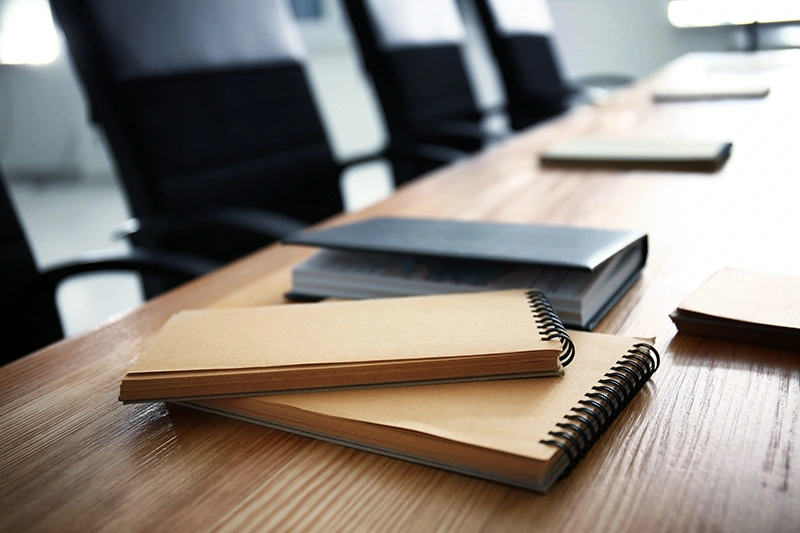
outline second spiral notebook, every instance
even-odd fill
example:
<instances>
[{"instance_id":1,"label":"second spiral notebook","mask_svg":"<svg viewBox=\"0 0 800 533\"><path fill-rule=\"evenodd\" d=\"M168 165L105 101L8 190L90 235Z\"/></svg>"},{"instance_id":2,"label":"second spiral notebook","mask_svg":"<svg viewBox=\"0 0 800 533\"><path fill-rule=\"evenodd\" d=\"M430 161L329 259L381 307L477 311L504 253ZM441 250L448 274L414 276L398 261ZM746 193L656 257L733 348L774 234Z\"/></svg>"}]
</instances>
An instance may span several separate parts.
<instances>
[{"instance_id":1,"label":"second spiral notebook","mask_svg":"<svg viewBox=\"0 0 800 533\"><path fill-rule=\"evenodd\" d=\"M185 402L192 407L347 446L545 493L561 477L566 475L591 451L595 444L620 416L658 368L661 359L655 348L639 339L571 331L578 355L563 377L469 382L422 386L347 390L241 398L224 398ZM638 423L647 408L640 403L625 423ZM608 446L638 447L638 443L621 442Z\"/></svg>"},{"instance_id":2,"label":"second spiral notebook","mask_svg":"<svg viewBox=\"0 0 800 533\"><path fill-rule=\"evenodd\" d=\"M575 353L572 342L544 295L536 291L511 290L485 293L446 295L219 310L182 311L170 319L121 382L120 397L122 401L154 401L394 384L560 375Z\"/></svg>"}]
</instances>

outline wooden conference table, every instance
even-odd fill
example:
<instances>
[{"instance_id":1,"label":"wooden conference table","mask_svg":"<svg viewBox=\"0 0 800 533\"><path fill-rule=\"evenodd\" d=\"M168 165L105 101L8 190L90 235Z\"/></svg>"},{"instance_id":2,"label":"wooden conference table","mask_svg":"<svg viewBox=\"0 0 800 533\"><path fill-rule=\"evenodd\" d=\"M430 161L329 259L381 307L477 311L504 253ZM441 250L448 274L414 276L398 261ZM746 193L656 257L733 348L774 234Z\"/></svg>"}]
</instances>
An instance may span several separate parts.
<instances>
[{"instance_id":1,"label":"wooden conference table","mask_svg":"<svg viewBox=\"0 0 800 533\"><path fill-rule=\"evenodd\" d=\"M688 56L602 105L585 109L513 138L465 162L444 169L406 187L386 201L364 211L332 220L333 224L378 215L393 215L641 229L650 235L650 254L645 273L595 331L632 336L655 336L664 361L660 370L570 476L543 495L366 453L175 406L120 404L117 399L119 380L160 326L179 309L277 304L289 286L291 266L312 252L298 247L271 246L206 277L186 285L98 329L68 339L0 369L0 529L7 531L305 530L386 531L800 531L800 352L678 334L667 314L714 271L726 265L800 276L800 142L800 57L792 51L756 55L710 54ZM556 141L586 134L717 137L734 140L733 156L720 172L712 174L539 169L536 153ZM738 79L767 79L773 86L768 99L653 105L652 86L670 77L691 82L706 71Z\"/></svg>"}]
</instances>

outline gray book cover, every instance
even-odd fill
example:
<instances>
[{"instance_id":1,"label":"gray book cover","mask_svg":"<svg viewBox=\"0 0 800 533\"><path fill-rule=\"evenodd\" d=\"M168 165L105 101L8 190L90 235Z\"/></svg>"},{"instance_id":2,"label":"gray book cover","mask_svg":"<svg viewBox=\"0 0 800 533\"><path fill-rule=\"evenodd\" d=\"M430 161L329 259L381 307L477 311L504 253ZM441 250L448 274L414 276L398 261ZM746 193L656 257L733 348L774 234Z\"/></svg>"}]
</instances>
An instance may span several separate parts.
<instances>
[{"instance_id":1,"label":"gray book cover","mask_svg":"<svg viewBox=\"0 0 800 533\"><path fill-rule=\"evenodd\" d=\"M643 262L647 251L647 235L641 232L559 226L425 219L396 218L375 218L351 224L322 230L296 233L284 239L285 243L352 251L402 254L454 259L501 262L540 266L569 268L592 271L622 250L637 243L644 248Z\"/></svg>"}]
</instances>

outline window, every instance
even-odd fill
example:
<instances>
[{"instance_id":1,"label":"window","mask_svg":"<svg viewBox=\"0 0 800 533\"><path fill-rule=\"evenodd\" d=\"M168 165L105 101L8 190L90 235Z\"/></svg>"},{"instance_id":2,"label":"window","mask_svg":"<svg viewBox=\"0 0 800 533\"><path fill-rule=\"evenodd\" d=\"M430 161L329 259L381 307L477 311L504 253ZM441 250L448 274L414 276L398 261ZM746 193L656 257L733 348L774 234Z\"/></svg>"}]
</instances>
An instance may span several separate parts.
<instances>
[{"instance_id":1,"label":"window","mask_svg":"<svg viewBox=\"0 0 800 533\"><path fill-rule=\"evenodd\" d=\"M772 23L794 21L800 20L800 1L796 0L674 0L669 3L668 10L668 19L673 26L682 28L733 25L744 25L756 23Z\"/></svg>"},{"instance_id":2,"label":"window","mask_svg":"<svg viewBox=\"0 0 800 533\"><path fill-rule=\"evenodd\" d=\"M8 0L0 9L0 64L48 64L55 60L59 52L59 37L54 26L52 17L47 0Z\"/></svg>"}]
</instances>

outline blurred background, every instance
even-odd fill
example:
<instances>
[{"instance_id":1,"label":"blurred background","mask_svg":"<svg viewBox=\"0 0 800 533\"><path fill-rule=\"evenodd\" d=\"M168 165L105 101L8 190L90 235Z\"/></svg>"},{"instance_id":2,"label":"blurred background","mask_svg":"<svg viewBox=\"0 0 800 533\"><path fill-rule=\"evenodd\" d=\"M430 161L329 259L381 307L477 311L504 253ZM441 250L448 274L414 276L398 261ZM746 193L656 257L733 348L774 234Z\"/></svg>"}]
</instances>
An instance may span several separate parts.
<instances>
[{"instance_id":1,"label":"blurred background","mask_svg":"<svg viewBox=\"0 0 800 533\"><path fill-rule=\"evenodd\" d=\"M130 216L112 159L101 132L89 123L85 96L72 68L63 37L52 18L47 0L0 0L0 165L8 181L11 195L29 238L37 264L43 268L86 251L113 248L126 250L126 242L111 240L113 230ZM599 72L622 74L637 78L649 75L669 61L691 51L742 50L752 46L752 27L737 26L740 11L765 2L731 1L709 6L701 0L550 0L559 60L568 80ZM387 143L385 126L370 82L360 67L348 20L338 0L293 0L292 7L310 55L310 82L336 156L343 159L374 151ZM59 288L58 301L67 334L76 333L139 304L142 300L138 278L132 274L110 274L70 280ZM465 52L471 81L480 106L488 109L504 103L503 90L471 0L458 0L468 33ZM393 187L387 164L376 162L348 172L343 181L346 210L358 209L390 195ZM800 27L790 23L762 25L757 36L760 49L800 46ZM779 10L772 20L782 20L800 1L772 2Z\"/></svg>"}]
</instances>

